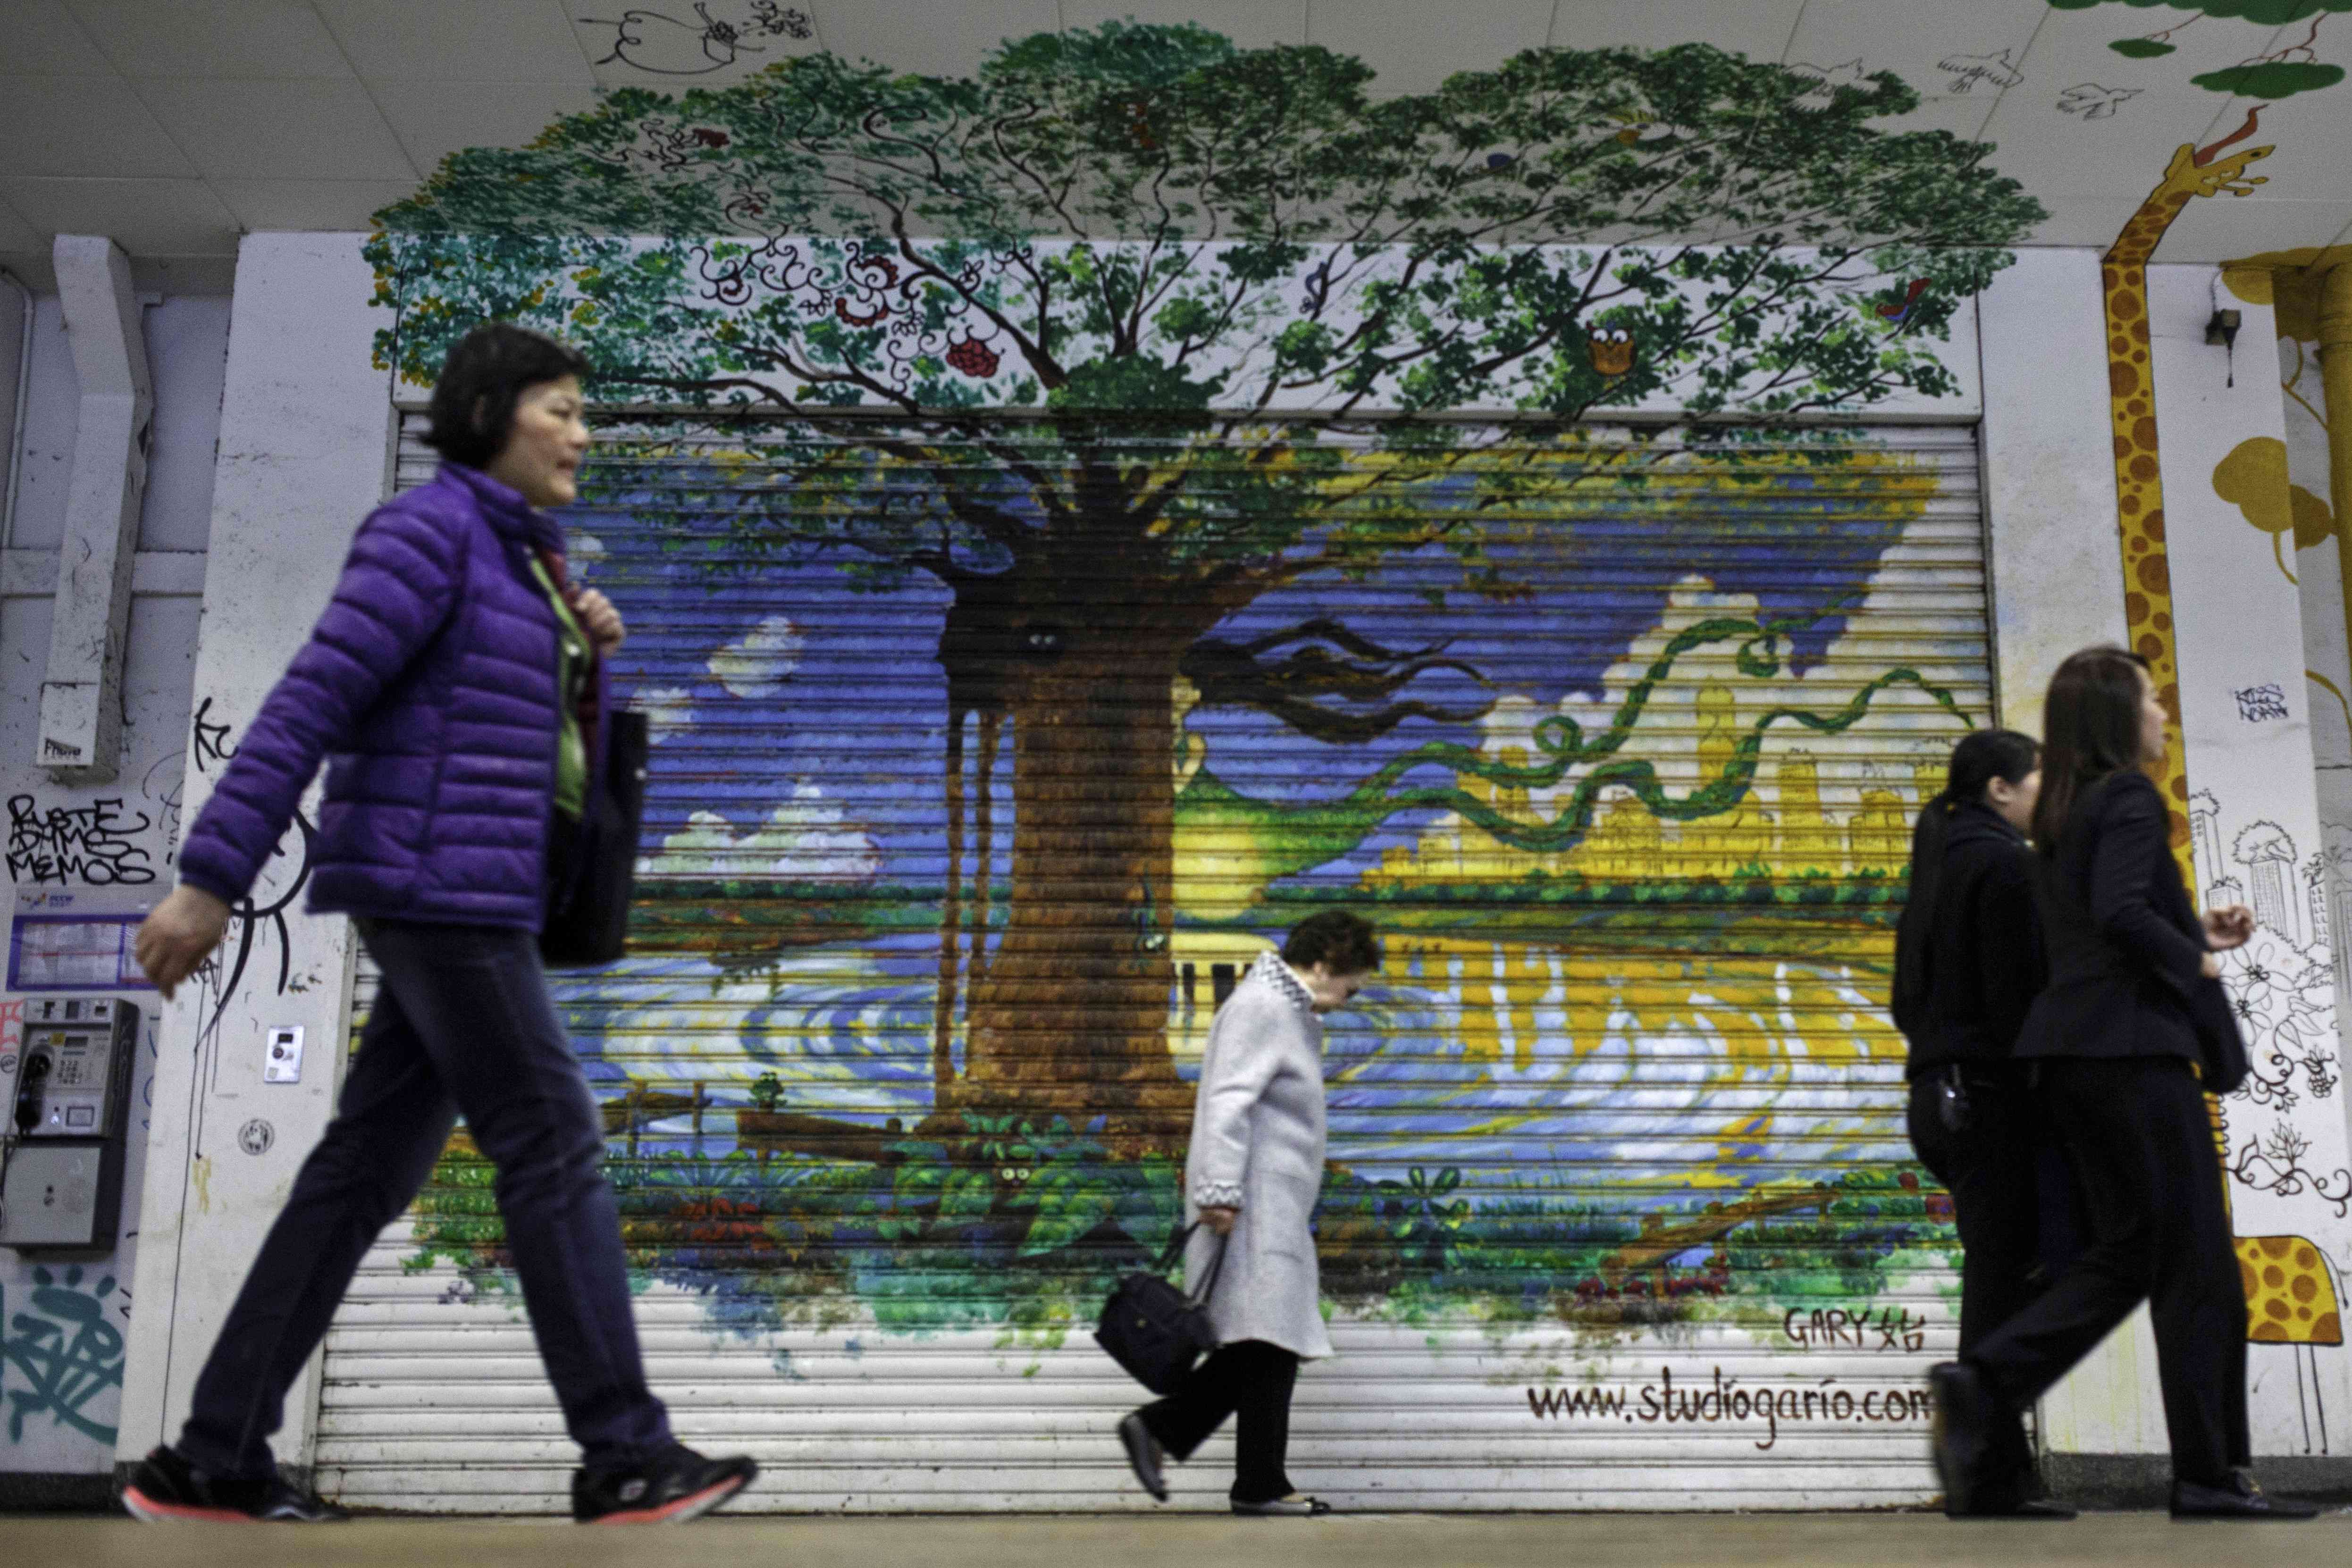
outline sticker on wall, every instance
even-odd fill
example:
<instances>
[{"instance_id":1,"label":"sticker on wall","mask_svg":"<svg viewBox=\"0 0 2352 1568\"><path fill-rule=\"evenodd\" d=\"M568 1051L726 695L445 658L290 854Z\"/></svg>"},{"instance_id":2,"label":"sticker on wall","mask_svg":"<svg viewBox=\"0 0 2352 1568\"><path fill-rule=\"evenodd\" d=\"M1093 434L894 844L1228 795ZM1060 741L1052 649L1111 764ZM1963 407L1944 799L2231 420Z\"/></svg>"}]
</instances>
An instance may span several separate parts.
<instances>
[{"instance_id":1,"label":"sticker on wall","mask_svg":"<svg viewBox=\"0 0 2352 1568\"><path fill-rule=\"evenodd\" d=\"M274 1144L275 1133L273 1124L265 1119L254 1118L248 1120L239 1128L237 1135L238 1146L248 1155L257 1156L268 1153Z\"/></svg>"}]
</instances>

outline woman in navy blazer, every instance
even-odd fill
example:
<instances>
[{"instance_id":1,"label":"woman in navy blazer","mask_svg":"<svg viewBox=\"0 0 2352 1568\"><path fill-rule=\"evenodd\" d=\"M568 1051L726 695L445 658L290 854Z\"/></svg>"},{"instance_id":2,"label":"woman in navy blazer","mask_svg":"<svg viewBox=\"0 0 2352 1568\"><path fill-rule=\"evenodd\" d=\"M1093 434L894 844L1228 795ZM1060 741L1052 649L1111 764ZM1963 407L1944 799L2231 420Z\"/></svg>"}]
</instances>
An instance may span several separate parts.
<instances>
[{"instance_id":1,"label":"woman in navy blazer","mask_svg":"<svg viewBox=\"0 0 2352 1568\"><path fill-rule=\"evenodd\" d=\"M2164 759L2168 715L2138 655L2105 646L2072 654L2054 674L2045 703L2043 781L2033 821L2049 984L2028 1015L2014 1054L2032 1065L2041 1108L2063 1144L2087 1212L2090 1243L2045 1291L1982 1343L1930 1373L1937 1401L1935 1450L1949 1507L1962 1512L1999 1476L1999 1433L2147 1300L2151 1307L2174 1469L2175 1517L2306 1518L2316 1510L2263 1493L2251 1476L2245 1380L2246 1312L2205 1094L2231 1090L2244 1062L2213 956L2250 938L2253 916L2239 904L2195 915L2171 848L2169 811L2145 768Z\"/></svg>"}]
</instances>

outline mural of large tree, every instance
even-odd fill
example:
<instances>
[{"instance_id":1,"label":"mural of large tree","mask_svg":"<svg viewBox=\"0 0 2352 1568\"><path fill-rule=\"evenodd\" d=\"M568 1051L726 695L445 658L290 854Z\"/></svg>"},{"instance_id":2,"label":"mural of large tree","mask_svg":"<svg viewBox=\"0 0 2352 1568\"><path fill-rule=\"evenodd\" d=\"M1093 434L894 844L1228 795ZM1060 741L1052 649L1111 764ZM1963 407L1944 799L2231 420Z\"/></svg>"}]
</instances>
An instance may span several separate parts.
<instances>
[{"instance_id":1,"label":"mural of large tree","mask_svg":"<svg viewBox=\"0 0 2352 1568\"><path fill-rule=\"evenodd\" d=\"M1404 688L1446 663L1442 650L1382 648L1327 620L1244 643L1210 635L1223 619L1282 585L1419 550L1452 551L1469 592L1512 593L1507 562L1481 557L1480 506L1542 486L1638 484L1644 443L1588 444L1587 416L1639 403L1748 423L1957 390L1929 345L2041 214L1975 143L1870 125L1916 102L1891 75L1841 89L1695 44L1659 52L1536 50L1419 97L1376 99L1365 67L1315 47L1241 50L1203 28L1113 25L1008 42L970 79L928 79L818 54L680 100L627 89L553 125L529 149L457 153L416 196L384 211L369 252L398 322L379 347L410 381L428 381L455 333L492 316L543 325L583 347L605 400L763 413L743 434L789 481L750 501L708 489L747 540L843 559L849 591L929 575L951 591L938 653L948 676L950 871L937 1059L943 1100L1171 1127L1188 1099L1166 1056L1175 811L1173 685L1360 739L1433 711ZM976 946L961 1080L948 1061L965 823L964 731L977 716L978 899L988 898L989 768L1009 726L1013 801L1010 904L995 951ZM1435 418L1460 410L1510 411L1483 436ZM1588 740L1556 767L1614 752L1622 728ZM1495 455L1539 449L1580 459L1529 465Z\"/></svg>"}]
</instances>

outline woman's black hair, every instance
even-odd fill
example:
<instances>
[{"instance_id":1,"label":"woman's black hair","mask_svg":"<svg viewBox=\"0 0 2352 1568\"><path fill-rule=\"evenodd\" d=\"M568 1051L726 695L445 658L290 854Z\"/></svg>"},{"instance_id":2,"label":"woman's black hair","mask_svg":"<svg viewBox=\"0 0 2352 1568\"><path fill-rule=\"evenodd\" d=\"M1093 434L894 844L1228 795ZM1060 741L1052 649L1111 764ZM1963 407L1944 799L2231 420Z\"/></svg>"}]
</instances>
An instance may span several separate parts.
<instances>
[{"instance_id":1,"label":"woman's black hair","mask_svg":"<svg viewBox=\"0 0 2352 1568\"><path fill-rule=\"evenodd\" d=\"M2066 658L2054 673L2045 697L2043 733L2046 757L2043 784L2033 817L2033 840L2043 856L2055 855L2060 836L2076 800L2089 788L2112 774L2137 767L2140 763L2142 684L2148 674L2147 662L2138 654L2111 644L2083 649Z\"/></svg>"},{"instance_id":2,"label":"woman's black hair","mask_svg":"<svg viewBox=\"0 0 2352 1568\"><path fill-rule=\"evenodd\" d=\"M1383 962L1383 949L1372 924L1347 911L1331 910L1307 917L1290 930L1282 949L1282 958L1296 969L1306 970L1321 962L1334 976L1361 974L1378 970Z\"/></svg>"},{"instance_id":3,"label":"woman's black hair","mask_svg":"<svg viewBox=\"0 0 2352 1568\"><path fill-rule=\"evenodd\" d=\"M1933 919L1950 820L1961 805L1984 800L1988 786L1996 778L2013 785L2021 784L2041 764L2041 747L2032 737L2010 729L1972 731L1954 747L1943 791L1923 805L1913 833L1906 902L1897 925L1892 1010L1898 1027L1911 1036L1922 1023L1929 982L1927 967Z\"/></svg>"},{"instance_id":4,"label":"woman's black hair","mask_svg":"<svg viewBox=\"0 0 2352 1568\"><path fill-rule=\"evenodd\" d=\"M488 322L469 330L447 354L430 400L431 431L424 440L448 461L480 469L495 459L509 440L517 402L527 389L569 376L585 376L590 366L584 355L566 343L541 332L508 322Z\"/></svg>"}]
</instances>

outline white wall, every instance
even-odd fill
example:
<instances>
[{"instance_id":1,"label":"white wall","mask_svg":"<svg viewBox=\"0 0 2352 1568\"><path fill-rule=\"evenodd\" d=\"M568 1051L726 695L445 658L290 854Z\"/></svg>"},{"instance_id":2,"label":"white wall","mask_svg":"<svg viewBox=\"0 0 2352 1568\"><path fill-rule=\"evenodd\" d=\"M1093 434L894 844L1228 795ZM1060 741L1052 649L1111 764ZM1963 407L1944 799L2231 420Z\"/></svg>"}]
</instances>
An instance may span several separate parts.
<instances>
[{"instance_id":1,"label":"white wall","mask_svg":"<svg viewBox=\"0 0 2352 1568\"><path fill-rule=\"evenodd\" d=\"M387 376L371 368L373 278L352 235L250 235L240 245L213 498L201 643L192 685L207 729L194 737L204 756L186 779L186 811L200 810L219 770L209 759L234 745L324 606L355 528L383 494L391 415ZM152 1133L137 1284L141 1312L133 1322L119 1453L128 1460L176 1434L204 1357L299 1165L327 1124L344 1055L352 943L346 920L305 916L297 902L283 920L251 926L251 958L236 990L223 995L237 938L164 1011L154 1103L170 1109ZM303 1027L309 1043L299 1084L262 1083L264 1031L280 1024ZM280 1461L306 1465L316 1365L292 1396ZM255 894L266 904L289 889L301 863L300 839L292 832ZM270 1128L267 1149L249 1153L239 1131L257 1120Z\"/></svg>"},{"instance_id":2,"label":"white wall","mask_svg":"<svg viewBox=\"0 0 2352 1568\"><path fill-rule=\"evenodd\" d=\"M128 897L159 894L169 886L175 840L229 319L226 298L173 298L145 309L145 342L156 385L155 444L141 522L142 563L132 605L124 679L123 768L109 785L61 788L34 766L39 690L50 643L49 582L53 582L79 389L56 297L36 299L19 499L0 577L0 797L7 818L7 908L17 887L85 888L110 882ZM129 1326L157 1040L155 996L136 996L149 1020L135 1080L122 1241L110 1258L35 1265L0 1249L0 1338L38 1367L57 1354L88 1350L95 1377L68 1383L66 1406L38 1398L23 1360L0 1357L0 1474L105 1474L112 1469ZM79 815L101 802L114 802L99 821ZM13 1091L13 1077L0 1072L0 1091Z\"/></svg>"}]
</instances>

